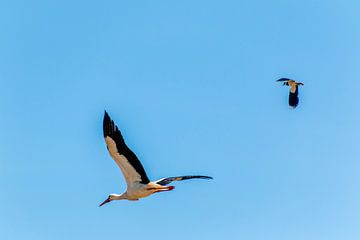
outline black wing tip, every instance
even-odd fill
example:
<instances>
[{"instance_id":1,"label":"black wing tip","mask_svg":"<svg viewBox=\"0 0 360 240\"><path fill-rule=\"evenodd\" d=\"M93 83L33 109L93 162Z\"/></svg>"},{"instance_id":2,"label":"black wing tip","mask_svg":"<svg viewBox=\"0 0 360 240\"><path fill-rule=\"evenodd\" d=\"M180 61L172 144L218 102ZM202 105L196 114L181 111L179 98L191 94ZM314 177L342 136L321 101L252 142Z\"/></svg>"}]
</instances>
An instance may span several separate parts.
<instances>
[{"instance_id":1,"label":"black wing tip","mask_svg":"<svg viewBox=\"0 0 360 240\"><path fill-rule=\"evenodd\" d=\"M213 177L209 176L200 176L200 178L205 179L213 180Z\"/></svg>"},{"instance_id":2,"label":"black wing tip","mask_svg":"<svg viewBox=\"0 0 360 240\"><path fill-rule=\"evenodd\" d=\"M105 110L104 114L103 125L103 132L104 138L105 138L110 135L113 131L112 129L114 128L114 124L106 110Z\"/></svg>"},{"instance_id":3,"label":"black wing tip","mask_svg":"<svg viewBox=\"0 0 360 240\"><path fill-rule=\"evenodd\" d=\"M105 109L104 112L104 120L106 118L110 118L110 117L107 111Z\"/></svg>"}]
</instances>

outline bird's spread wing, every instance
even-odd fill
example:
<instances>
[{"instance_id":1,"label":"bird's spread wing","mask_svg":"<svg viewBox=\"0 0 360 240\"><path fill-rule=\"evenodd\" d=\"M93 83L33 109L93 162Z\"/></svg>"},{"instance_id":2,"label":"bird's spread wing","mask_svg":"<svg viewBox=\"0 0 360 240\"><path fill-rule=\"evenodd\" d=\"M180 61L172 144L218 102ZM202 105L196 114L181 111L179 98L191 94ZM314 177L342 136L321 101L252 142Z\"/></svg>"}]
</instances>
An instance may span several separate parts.
<instances>
[{"instance_id":1,"label":"bird's spread wing","mask_svg":"<svg viewBox=\"0 0 360 240\"><path fill-rule=\"evenodd\" d=\"M191 179L197 178L202 179L213 179L213 178L208 176L194 175L190 175L186 176L181 176L173 177L163 178L154 182L156 183L163 186L167 185L172 182L175 181L179 181Z\"/></svg>"},{"instance_id":2,"label":"bird's spread wing","mask_svg":"<svg viewBox=\"0 0 360 240\"><path fill-rule=\"evenodd\" d=\"M288 78L281 78L276 81L278 82L285 82L291 80Z\"/></svg>"},{"instance_id":3,"label":"bird's spread wing","mask_svg":"<svg viewBox=\"0 0 360 240\"><path fill-rule=\"evenodd\" d=\"M105 140L110 154L122 171L126 180L128 186L136 182L146 184L150 182L143 167L141 163L137 157L126 145L122 135L118 128L115 124L111 119L106 111L105 112L103 123L103 131Z\"/></svg>"}]
</instances>

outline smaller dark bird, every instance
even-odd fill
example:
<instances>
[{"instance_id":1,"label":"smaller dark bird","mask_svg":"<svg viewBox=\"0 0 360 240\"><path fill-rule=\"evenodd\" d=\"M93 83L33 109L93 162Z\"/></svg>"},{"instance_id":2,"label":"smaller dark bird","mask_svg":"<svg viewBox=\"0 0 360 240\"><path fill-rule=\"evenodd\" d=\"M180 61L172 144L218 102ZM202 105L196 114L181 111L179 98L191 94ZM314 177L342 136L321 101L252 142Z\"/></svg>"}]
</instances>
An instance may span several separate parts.
<instances>
[{"instance_id":1,"label":"smaller dark bird","mask_svg":"<svg viewBox=\"0 0 360 240\"><path fill-rule=\"evenodd\" d=\"M276 81L278 82L283 82L283 85L290 86L289 97L289 106L296 108L299 102L298 93L298 86L300 85L304 85L303 83L299 82L297 82L288 78L281 78Z\"/></svg>"}]
</instances>

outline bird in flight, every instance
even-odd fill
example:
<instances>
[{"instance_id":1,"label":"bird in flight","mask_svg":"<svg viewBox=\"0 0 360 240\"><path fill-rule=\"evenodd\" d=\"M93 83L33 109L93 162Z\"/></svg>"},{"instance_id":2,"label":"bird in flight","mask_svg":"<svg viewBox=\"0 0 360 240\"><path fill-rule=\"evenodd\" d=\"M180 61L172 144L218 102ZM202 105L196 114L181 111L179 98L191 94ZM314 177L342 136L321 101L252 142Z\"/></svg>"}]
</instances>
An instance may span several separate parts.
<instances>
[{"instance_id":1,"label":"bird in flight","mask_svg":"<svg viewBox=\"0 0 360 240\"><path fill-rule=\"evenodd\" d=\"M174 181L181 181L195 178L204 179L211 179L213 177L197 175L191 175L172 177L163 178L153 182L150 181L141 163L135 154L128 148L120 131L106 111L105 112L103 123L103 132L108 151L121 170L125 178L127 185L127 191L121 194L110 194L106 200L99 205L99 207L114 200L119 200L126 199L131 201L135 201L148 196L154 193L174 190L174 186L166 186Z\"/></svg>"},{"instance_id":2,"label":"bird in flight","mask_svg":"<svg viewBox=\"0 0 360 240\"><path fill-rule=\"evenodd\" d=\"M290 86L289 97L289 106L296 108L299 102L298 93L298 86L300 86L304 85L303 83L299 82L297 82L288 78L281 78L276 81L278 82L283 82L283 85Z\"/></svg>"}]
</instances>

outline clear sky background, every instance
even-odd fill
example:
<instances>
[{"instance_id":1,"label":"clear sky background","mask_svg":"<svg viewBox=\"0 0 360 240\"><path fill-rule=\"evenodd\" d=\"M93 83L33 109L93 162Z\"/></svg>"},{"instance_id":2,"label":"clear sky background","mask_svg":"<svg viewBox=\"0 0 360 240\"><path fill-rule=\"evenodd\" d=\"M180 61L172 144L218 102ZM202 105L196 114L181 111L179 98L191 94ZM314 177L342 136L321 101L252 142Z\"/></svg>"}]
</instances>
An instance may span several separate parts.
<instances>
[{"instance_id":1,"label":"clear sky background","mask_svg":"<svg viewBox=\"0 0 360 240\"><path fill-rule=\"evenodd\" d=\"M0 239L68 240L79 239L161 239L334 240L360 240L360 110L359 106L360 68L360 3L355 0L303 0L299 1L281 0L224 0L142 1L2 0L0 7ZM108 153L102 135L102 121L105 108L121 129L129 147L138 155L151 179L187 174L203 174L213 176L213 181L194 180L176 183L175 191L157 194L136 202L120 201L97 207L111 193L122 193L126 188L123 177ZM289 77L306 83L300 90L300 104L294 111L287 106L288 89L275 81L281 77Z\"/></svg>"}]
</instances>

